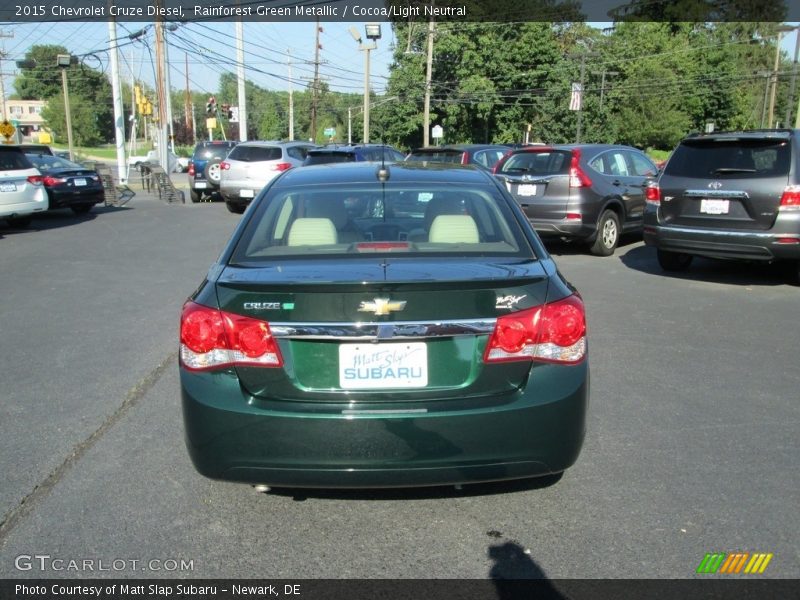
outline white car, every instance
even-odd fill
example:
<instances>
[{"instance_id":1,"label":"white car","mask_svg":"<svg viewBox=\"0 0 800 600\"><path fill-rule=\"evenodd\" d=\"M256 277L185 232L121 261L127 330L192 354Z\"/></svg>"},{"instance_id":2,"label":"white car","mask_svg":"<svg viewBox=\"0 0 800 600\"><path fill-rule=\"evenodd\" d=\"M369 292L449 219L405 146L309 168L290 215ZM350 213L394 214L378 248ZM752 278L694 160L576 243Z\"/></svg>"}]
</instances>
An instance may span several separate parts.
<instances>
[{"instance_id":1,"label":"white car","mask_svg":"<svg viewBox=\"0 0 800 600\"><path fill-rule=\"evenodd\" d=\"M43 185L41 173L33 166L20 147L13 146L0 146L0 218L5 218L12 227L26 227L30 222L32 213L46 211L49 205L47 193Z\"/></svg>"},{"instance_id":2,"label":"white car","mask_svg":"<svg viewBox=\"0 0 800 600\"><path fill-rule=\"evenodd\" d=\"M128 166L138 169L144 164L159 164L158 150L150 150L145 156L139 155L128 157L127 162ZM181 173L187 171L189 166L189 158L185 157L179 157L170 150L168 157L171 172L177 172Z\"/></svg>"}]
</instances>

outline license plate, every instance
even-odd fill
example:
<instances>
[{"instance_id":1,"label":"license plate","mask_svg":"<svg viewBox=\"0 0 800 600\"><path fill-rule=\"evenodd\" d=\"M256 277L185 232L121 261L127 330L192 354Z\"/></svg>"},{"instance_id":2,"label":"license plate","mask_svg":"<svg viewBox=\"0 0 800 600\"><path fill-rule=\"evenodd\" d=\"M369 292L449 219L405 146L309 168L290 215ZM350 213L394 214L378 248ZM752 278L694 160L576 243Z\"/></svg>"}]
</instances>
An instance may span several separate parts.
<instances>
[{"instance_id":1,"label":"license plate","mask_svg":"<svg viewBox=\"0 0 800 600\"><path fill-rule=\"evenodd\" d=\"M254 191L249 189L244 189L240 190L240 197L243 198L253 198L254 196Z\"/></svg>"},{"instance_id":2,"label":"license plate","mask_svg":"<svg viewBox=\"0 0 800 600\"><path fill-rule=\"evenodd\" d=\"M0 192L13 192L17 191L17 186L13 183L3 183L1 184L0 185Z\"/></svg>"},{"instance_id":3,"label":"license plate","mask_svg":"<svg viewBox=\"0 0 800 600\"><path fill-rule=\"evenodd\" d=\"M87 180L83 178L77 178L72 180L75 186L86 186L87 184Z\"/></svg>"},{"instance_id":4,"label":"license plate","mask_svg":"<svg viewBox=\"0 0 800 600\"><path fill-rule=\"evenodd\" d=\"M427 345L421 341L411 343L385 343L343 344L339 346L339 372L340 388L347 389L421 388L428 384L427 357Z\"/></svg>"},{"instance_id":5,"label":"license plate","mask_svg":"<svg viewBox=\"0 0 800 600\"><path fill-rule=\"evenodd\" d=\"M195 189L203 189L207 188L207 186L206 182L195 182Z\"/></svg>"},{"instance_id":6,"label":"license plate","mask_svg":"<svg viewBox=\"0 0 800 600\"><path fill-rule=\"evenodd\" d=\"M523 196L536 196L536 185L530 184L519 184L517 191L518 195Z\"/></svg>"},{"instance_id":7,"label":"license plate","mask_svg":"<svg viewBox=\"0 0 800 600\"><path fill-rule=\"evenodd\" d=\"M715 215L728 214L729 210L729 200L709 199L701 199L700 210L701 213Z\"/></svg>"}]
</instances>

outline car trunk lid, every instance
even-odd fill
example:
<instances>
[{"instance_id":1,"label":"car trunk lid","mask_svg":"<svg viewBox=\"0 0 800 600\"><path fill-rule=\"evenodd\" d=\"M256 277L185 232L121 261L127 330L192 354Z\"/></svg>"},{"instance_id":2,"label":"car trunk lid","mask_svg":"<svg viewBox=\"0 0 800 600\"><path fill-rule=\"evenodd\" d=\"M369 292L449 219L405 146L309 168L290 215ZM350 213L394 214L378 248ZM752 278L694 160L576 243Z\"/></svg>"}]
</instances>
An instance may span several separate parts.
<instances>
[{"instance_id":1,"label":"car trunk lid","mask_svg":"<svg viewBox=\"0 0 800 600\"><path fill-rule=\"evenodd\" d=\"M512 154L498 168L496 173L505 184L508 191L512 194L530 219L560 219L565 217L572 190L570 179L570 167L572 163L573 153L569 150L565 150L543 147Z\"/></svg>"}]
</instances>

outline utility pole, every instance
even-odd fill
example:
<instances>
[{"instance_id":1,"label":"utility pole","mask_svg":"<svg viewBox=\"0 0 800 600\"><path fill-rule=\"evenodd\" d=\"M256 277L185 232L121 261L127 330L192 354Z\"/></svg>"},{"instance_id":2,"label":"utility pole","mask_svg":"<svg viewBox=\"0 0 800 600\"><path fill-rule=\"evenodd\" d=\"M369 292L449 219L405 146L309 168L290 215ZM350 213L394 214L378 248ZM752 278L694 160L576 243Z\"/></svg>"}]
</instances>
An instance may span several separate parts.
<instances>
[{"instance_id":1,"label":"utility pole","mask_svg":"<svg viewBox=\"0 0 800 600\"><path fill-rule=\"evenodd\" d=\"M239 141L247 141L247 135L246 96L245 83L243 37L243 24L240 16L235 24L237 59L237 80L238 102L239 136Z\"/></svg>"},{"instance_id":2,"label":"utility pole","mask_svg":"<svg viewBox=\"0 0 800 600\"><path fill-rule=\"evenodd\" d=\"M770 88L770 80L773 72L767 71L758 71L756 74L765 78L765 86L764 97L762 105L762 113L761 117L760 128L765 128L765 123L767 112L768 100Z\"/></svg>"},{"instance_id":3,"label":"utility pole","mask_svg":"<svg viewBox=\"0 0 800 600\"><path fill-rule=\"evenodd\" d=\"M775 59L774 63L772 79L767 126L770 129L774 127L773 123L774 111L776 99L778 83L778 73L780 57L780 48L783 32L780 28L777 33L777 38Z\"/></svg>"},{"instance_id":4,"label":"utility pole","mask_svg":"<svg viewBox=\"0 0 800 600\"><path fill-rule=\"evenodd\" d=\"M167 116L167 100L166 96L168 92L165 84L164 67L165 60L164 53L164 43L163 20L160 16L155 23L155 31L156 75L156 93L158 97L158 118L159 122L158 127L159 132L158 143L158 148L159 162L169 176L167 139L168 135ZM161 4L157 0L157 7Z\"/></svg>"},{"instance_id":5,"label":"utility pole","mask_svg":"<svg viewBox=\"0 0 800 600\"><path fill-rule=\"evenodd\" d=\"M600 107L602 108L604 101L604 94L605 88L606 76L615 76L620 73L616 71L607 71L605 68L601 71L593 71L592 75L601 75L600 100Z\"/></svg>"},{"instance_id":6,"label":"utility pole","mask_svg":"<svg viewBox=\"0 0 800 600\"><path fill-rule=\"evenodd\" d=\"M317 127L318 93L319 87L319 66L320 34L321 30L318 17L315 22L315 46L314 75L312 95L311 120L311 141L316 143Z\"/></svg>"},{"instance_id":7,"label":"utility pole","mask_svg":"<svg viewBox=\"0 0 800 600\"><path fill-rule=\"evenodd\" d=\"M4 121L7 120L4 81L5 74L2 70L2 61L6 56L4 48L0 47L0 121ZM9 33L0 30L0 39L13 38L14 36L13 32Z\"/></svg>"},{"instance_id":8,"label":"utility pole","mask_svg":"<svg viewBox=\"0 0 800 600\"><path fill-rule=\"evenodd\" d=\"M591 52L584 52L581 54L580 77L580 100L577 113L576 136L576 144L581 143L582 127L583 104L584 98L585 70L587 57L592 57L597 55L597 53Z\"/></svg>"},{"instance_id":9,"label":"utility pole","mask_svg":"<svg viewBox=\"0 0 800 600\"><path fill-rule=\"evenodd\" d=\"M168 149L174 152L174 142L173 119L170 76L169 47L166 37L166 30L162 29L163 36L163 65L166 106L166 113L167 123L166 123L168 138ZM177 27L177 25L173 24L166 29L173 32ZM170 172L169 160L164 166L165 171Z\"/></svg>"},{"instance_id":10,"label":"utility pole","mask_svg":"<svg viewBox=\"0 0 800 600\"><path fill-rule=\"evenodd\" d=\"M293 95L292 67L291 56L291 49L287 49L288 78L289 88L288 93L289 91L289 139L294 141L294 118Z\"/></svg>"},{"instance_id":11,"label":"utility pole","mask_svg":"<svg viewBox=\"0 0 800 600\"><path fill-rule=\"evenodd\" d=\"M798 56L800 53L800 27L794 27L796 38L794 53L793 63L787 107L785 117L785 127L790 127L794 97L796 86L798 66Z\"/></svg>"},{"instance_id":12,"label":"utility pole","mask_svg":"<svg viewBox=\"0 0 800 600\"><path fill-rule=\"evenodd\" d=\"M193 106L191 102L189 72L188 51L185 55L185 95L184 99L185 121L185 125L186 129L193 128L193 123L194 119L193 114ZM192 110L191 117L190 116L190 110Z\"/></svg>"},{"instance_id":13,"label":"utility pole","mask_svg":"<svg viewBox=\"0 0 800 600\"><path fill-rule=\"evenodd\" d=\"M423 146L428 147L430 143L430 103L431 95L432 73L433 43L434 38L435 24L432 17L428 24L427 49L426 70L426 74L423 115Z\"/></svg>"},{"instance_id":14,"label":"utility pole","mask_svg":"<svg viewBox=\"0 0 800 600\"><path fill-rule=\"evenodd\" d=\"M112 93L115 129L115 136L118 178L121 183L125 183L127 179L127 167L125 157L125 134L124 111L122 101L119 68L119 62L117 46L117 34L116 21L112 19L108 22L109 38L109 48L111 72Z\"/></svg>"}]
</instances>

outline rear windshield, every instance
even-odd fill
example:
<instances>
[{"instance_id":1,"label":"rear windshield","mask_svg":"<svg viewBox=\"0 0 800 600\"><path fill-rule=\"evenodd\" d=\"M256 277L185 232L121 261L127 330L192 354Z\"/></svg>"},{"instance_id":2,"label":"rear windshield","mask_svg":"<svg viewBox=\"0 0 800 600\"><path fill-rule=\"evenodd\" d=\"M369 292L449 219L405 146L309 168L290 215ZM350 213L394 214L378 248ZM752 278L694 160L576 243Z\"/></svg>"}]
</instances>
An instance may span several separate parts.
<instances>
[{"instance_id":1,"label":"rear windshield","mask_svg":"<svg viewBox=\"0 0 800 600\"><path fill-rule=\"evenodd\" d=\"M280 147L253 146L239 145L232 149L228 157L229 159L245 162L256 162L263 161L280 160L282 156L282 151Z\"/></svg>"},{"instance_id":2,"label":"rear windshield","mask_svg":"<svg viewBox=\"0 0 800 600\"><path fill-rule=\"evenodd\" d=\"M231 149L231 145L225 144L213 144L215 145L202 146L198 146L195 150L193 157L196 160L221 160L226 158Z\"/></svg>"},{"instance_id":3,"label":"rear windshield","mask_svg":"<svg viewBox=\"0 0 800 600\"><path fill-rule=\"evenodd\" d=\"M679 145L670 158L664 173L674 176L694 178L760 178L782 176L788 176L791 156L791 150L788 140L746 139L713 139L709 140L686 140Z\"/></svg>"},{"instance_id":4,"label":"rear windshield","mask_svg":"<svg viewBox=\"0 0 800 600\"><path fill-rule=\"evenodd\" d=\"M16 149L13 150L0 148L0 171L5 170L9 170L30 169L32 166L27 157L20 151Z\"/></svg>"},{"instance_id":5,"label":"rear windshield","mask_svg":"<svg viewBox=\"0 0 800 600\"><path fill-rule=\"evenodd\" d=\"M526 151L512 154L498 169L496 173L527 173L535 175L546 175L567 174L571 163L571 155L569 151L552 150L548 151L538 151L534 152Z\"/></svg>"},{"instance_id":6,"label":"rear windshield","mask_svg":"<svg viewBox=\"0 0 800 600\"><path fill-rule=\"evenodd\" d=\"M48 171L60 169L82 169L82 166L62 158L53 156L36 154L28 154L27 157L33 164L37 168L41 171Z\"/></svg>"},{"instance_id":7,"label":"rear windshield","mask_svg":"<svg viewBox=\"0 0 800 600\"><path fill-rule=\"evenodd\" d=\"M393 184L390 180L383 189L380 183L330 185L318 188L301 187L271 188L262 199L239 240L231 262L238 264L268 261L277 257L342 256L382 253L397 255L478 255L532 257L533 253L506 200L494 186L465 186L451 183L421 184L403 183Z\"/></svg>"},{"instance_id":8,"label":"rear windshield","mask_svg":"<svg viewBox=\"0 0 800 600\"><path fill-rule=\"evenodd\" d=\"M349 162L354 162L356 159L355 153L345 152L309 152L304 162L304 165L310 165Z\"/></svg>"},{"instance_id":9,"label":"rear windshield","mask_svg":"<svg viewBox=\"0 0 800 600\"><path fill-rule=\"evenodd\" d=\"M459 164L461 163L463 152L459 150L424 151L418 150L412 152L409 156L407 160L412 161L424 161L448 163Z\"/></svg>"}]
</instances>

